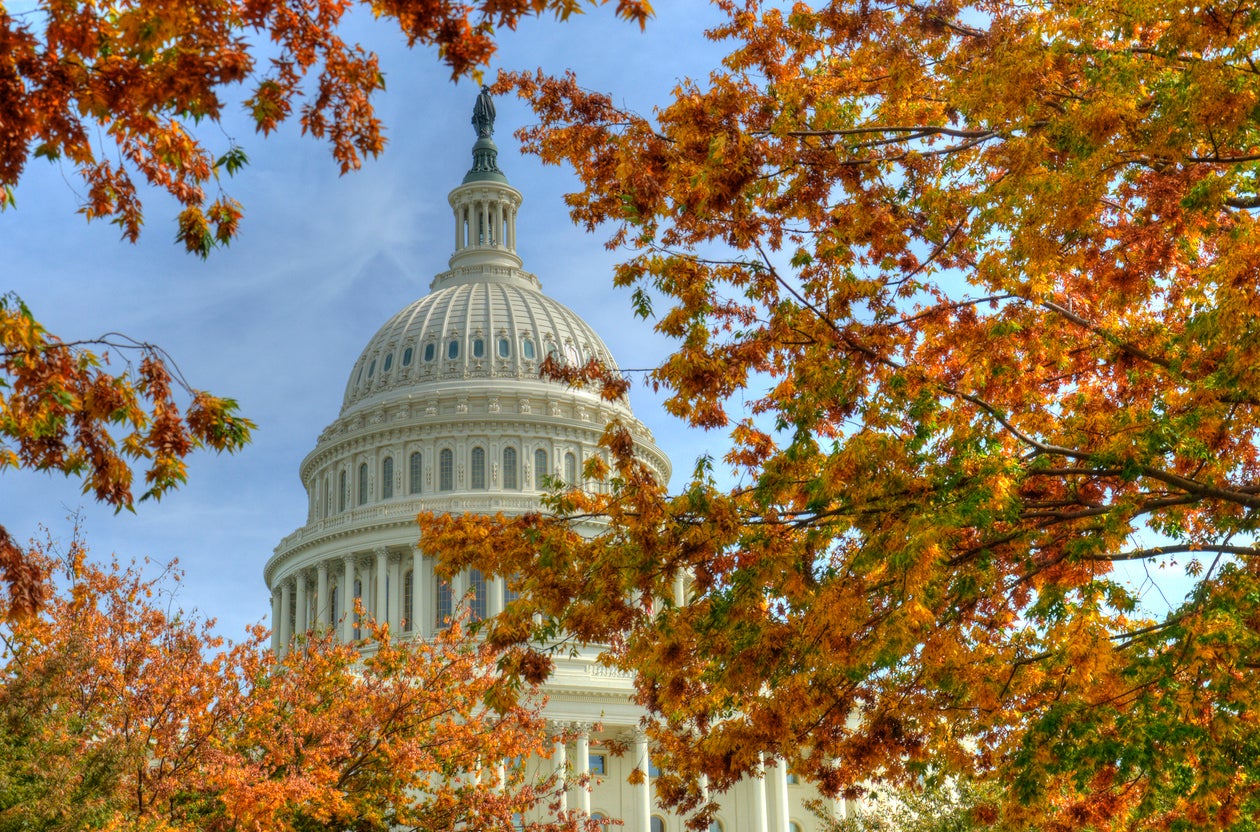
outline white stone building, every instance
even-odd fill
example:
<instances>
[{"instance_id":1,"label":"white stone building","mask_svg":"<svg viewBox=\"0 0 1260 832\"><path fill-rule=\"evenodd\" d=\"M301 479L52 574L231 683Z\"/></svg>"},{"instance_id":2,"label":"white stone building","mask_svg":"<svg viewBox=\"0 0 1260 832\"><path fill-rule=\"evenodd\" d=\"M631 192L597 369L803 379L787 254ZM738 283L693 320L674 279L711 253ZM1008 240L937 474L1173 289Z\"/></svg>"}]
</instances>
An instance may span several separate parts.
<instances>
[{"instance_id":1,"label":"white stone building","mask_svg":"<svg viewBox=\"0 0 1260 832\"><path fill-rule=\"evenodd\" d=\"M309 497L306 523L279 543L265 567L265 580L272 593L273 647L281 650L298 631L336 626L342 638L354 639L353 597L403 637L425 637L451 617L455 600L470 595L474 616L493 615L502 608L507 590L501 578L486 580L476 571L458 576L450 585L434 578L432 554L418 550L415 516L421 511L517 514L539 509L544 474L575 482L611 418L631 427L644 459L666 479L670 463L625 402L608 403L592 393L540 378L539 365L549 352L576 364L595 356L613 368L617 364L598 334L573 311L542 293L539 278L524 270L516 248L521 197L497 166L496 149L484 120L488 99L482 99L473 167L448 197L453 213L450 269L434 278L429 293L396 314L372 337L351 370L339 416L320 434L315 448L301 463L300 476ZM590 773L591 788L570 787L567 806L621 821L633 832L682 832L684 821L653 802L651 752L638 724L643 711L630 702L631 679L597 664L591 648L574 657L557 656L555 673L546 686L548 720L577 734L573 743L558 743L550 764L562 766L575 778ZM723 832L813 832L820 824L801 804L818 793L792 778L782 766L767 763L764 778L747 780L723 796L713 829ZM604 748L610 738L627 744L631 752L615 757ZM630 785L626 780L636 765L648 775L644 785Z\"/></svg>"}]
</instances>

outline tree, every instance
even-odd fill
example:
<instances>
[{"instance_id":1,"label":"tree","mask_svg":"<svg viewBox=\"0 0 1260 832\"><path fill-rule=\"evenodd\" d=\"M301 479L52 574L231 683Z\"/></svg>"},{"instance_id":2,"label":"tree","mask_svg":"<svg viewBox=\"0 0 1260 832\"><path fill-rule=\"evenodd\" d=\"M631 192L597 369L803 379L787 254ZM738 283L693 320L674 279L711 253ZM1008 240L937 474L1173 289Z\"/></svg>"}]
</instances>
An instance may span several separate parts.
<instances>
[{"instance_id":1,"label":"tree","mask_svg":"<svg viewBox=\"0 0 1260 832\"><path fill-rule=\"evenodd\" d=\"M253 424L240 416L235 401L190 388L160 348L115 334L91 343L107 350L98 355L81 342L66 343L46 331L16 295L0 295L0 468L24 468L82 477L84 492L119 510L135 507L132 464L144 466L142 500L157 499L186 480L186 456L198 448L237 451L248 442ZM9 604L0 605L6 615L27 616L38 610L48 585L35 560L28 557L0 524L0 577L9 587ZM139 363L115 374L106 370L111 351L125 359L137 355ZM182 407L175 394L180 388L189 398Z\"/></svg>"},{"instance_id":2,"label":"tree","mask_svg":"<svg viewBox=\"0 0 1260 832\"><path fill-rule=\"evenodd\" d=\"M47 571L61 573L66 582L41 615L20 618L2 633L4 649L0 678L0 829L317 830L455 829L513 831L517 814L548 803L555 785L550 779L531 781L512 765L501 783L498 762L548 752L550 744L535 706L493 705L496 680L485 647L462 637L457 626L428 642L393 643L386 629L373 627L374 649L364 652L316 635L277 660L259 628L241 644L227 644L211 634L212 623L179 612L171 594L177 572L145 578L137 567L94 567L77 541L64 558L51 559L40 546L31 550ZM530 826L537 831L589 828L568 816Z\"/></svg>"},{"instance_id":3,"label":"tree","mask_svg":"<svg viewBox=\"0 0 1260 832\"><path fill-rule=\"evenodd\" d=\"M374 52L340 37L345 15L357 6L396 23L411 45L434 46L456 78L478 74L494 52L496 30L515 28L523 17L551 13L562 19L607 0L471 0L464 2L317 0L232 0L210 4L194 0L145 0L85 5L42 0L34 11L11 15L0 7L0 202L0 211L14 205L14 189L30 156L67 161L88 190L80 211L89 219L106 218L121 227L124 238L135 242L144 222L136 178L167 192L179 202L178 239L201 257L235 237L243 207L222 190L222 176L234 174L249 162L244 149L232 142L214 153L195 132L201 121L217 123L239 87L248 87L243 103L259 132L270 133L298 109L302 131L329 142L342 173L359 168L364 157L378 155L385 142L370 99L385 83ZM617 0L617 16L644 24L652 11L647 0Z\"/></svg>"},{"instance_id":4,"label":"tree","mask_svg":"<svg viewBox=\"0 0 1260 832\"><path fill-rule=\"evenodd\" d=\"M545 161L573 165L583 189L569 198L577 223L612 226L609 245L629 249L613 280L677 347L649 379L670 394L667 409L696 427L725 431L735 486L718 488L710 459L672 496L639 465L625 433L610 430L611 494L557 494L554 518L533 516L495 526L469 518L423 518L425 545L459 565L520 576L526 597L497 630L521 657L557 631L609 645L609 659L634 670L663 759L657 794L685 808L699 805L701 773L715 790L754 770L760 752L779 755L829 793L856 794L868 783L909 783L930 763L947 774L1001 782L1004 798L991 820L1014 829L1249 829L1260 814L1257 651L1260 646L1260 550L1256 546L1260 399L1256 208L1260 208L1259 17L1240 3L817 3L792 6L720 0L727 19L708 35L731 49L707 80L683 82L651 118L625 111L570 77L514 75L499 80L530 100L541 122L521 137ZM1189 592L1145 606L1120 567L1180 575ZM567 522L591 514L607 518L607 531L585 540ZM554 368L573 382L600 376L590 368Z\"/></svg>"}]
</instances>

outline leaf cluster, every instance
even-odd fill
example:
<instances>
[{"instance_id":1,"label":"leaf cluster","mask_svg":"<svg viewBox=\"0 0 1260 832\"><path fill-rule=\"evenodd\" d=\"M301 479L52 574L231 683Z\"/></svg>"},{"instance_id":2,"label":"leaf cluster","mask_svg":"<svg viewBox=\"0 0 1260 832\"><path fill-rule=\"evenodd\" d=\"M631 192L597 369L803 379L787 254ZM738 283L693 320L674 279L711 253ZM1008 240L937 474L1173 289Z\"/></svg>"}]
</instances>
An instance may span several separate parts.
<instances>
[{"instance_id":1,"label":"leaf cluster","mask_svg":"<svg viewBox=\"0 0 1260 832\"><path fill-rule=\"evenodd\" d=\"M553 517L530 517L496 529L471 519L423 521L454 562L509 574L509 558L533 600L515 614L513 636L537 643L558 632L609 644L608 660L635 671L663 761L657 794L684 809L702 806L701 775L717 790L756 770L760 753L779 755L829 794L858 795L874 783L913 783L929 767L1005 787L989 820L1015 829L1249 829L1260 810L1260 773L1247 756L1255 746L1260 557L1255 541L1260 475L1260 367L1257 197L1260 20L1249 6L1152 2L795 4L718 1L726 19L707 35L730 50L706 80L684 80L650 117L628 112L569 77L520 74L500 78L532 104L541 121L520 136L545 161L572 165L583 190L568 197L575 222L610 229L609 245L628 249L613 281L638 291L636 306L676 348L651 377L673 413L696 427L726 431L724 460L741 484L720 489L705 469L672 496L636 460L629 433L610 431L610 493L559 495ZM1185 600L1145 607L1120 567L1182 574Z\"/></svg>"}]
</instances>

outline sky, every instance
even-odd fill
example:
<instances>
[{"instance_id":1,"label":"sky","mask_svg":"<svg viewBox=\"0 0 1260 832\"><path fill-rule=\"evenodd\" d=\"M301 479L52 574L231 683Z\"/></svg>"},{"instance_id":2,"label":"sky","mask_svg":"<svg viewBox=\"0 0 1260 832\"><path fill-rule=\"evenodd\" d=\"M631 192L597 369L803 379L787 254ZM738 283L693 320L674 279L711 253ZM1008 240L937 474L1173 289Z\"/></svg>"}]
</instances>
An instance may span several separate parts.
<instances>
[{"instance_id":1,"label":"sky","mask_svg":"<svg viewBox=\"0 0 1260 832\"><path fill-rule=\"evenodd\" d=\"M234 640L271 611L261 569L278 541L305 521L306 499L297 470L322 429L336 417L351 367L372 335L396 311L427 293L431 277L446 269L452 241L447 196L471 163L473 82L452 83L433 50L409 50L392 25L361 14L350 21L347 34L380 54L388 89L375 100L390 141L382 156L341 177L326 145L302 135L293 123L264 140L236 110L221 123L196 129L214 153L234 139L251 161L226 189L246 210L238 239L203 262L174 241L176 208L156 190L143 189L146 225L138 245L120 241L116 227L77 215L81 189L69 167L32 159L15 192L16 208L0 214L0 291L17 292L48 330L69 341L116 332L164 347L192 386L239 400L243 414L258 424L253 443L238 455L197 454L189 460L189 483L155 503L140 503L135 514L98 507L81 493L79 480L23 471L0 471L0 521L19 541L47 535L63 544L71 538L76 513L93 558L149 559L156 565L176 559L185 574L176 603L218 621L219 633ZM563 23L543 18L503 35L489 75L500 69L575 70L580 82L646 114L683 78L705 78L722 53L701 34L717 14L700 0L661 4L644 33L602 8ZM599 332L623 367L650 367L666 354L668 345L631 314L629 293L611 287L616 253L603 249L604 233L589 234L571 224L561 198L577 186L572 172L521 155L511 133L533 120L523 103L503 96L496 101L499 165L525 199L518 221L518 247L526 269L540 276L544 291L577 311ZM697 455L721 447L721 438L687 430L664 413L659 399L639 383L631 393L632 406L673 460L675 485L688 474ZM7 2L9 13L20 13L32 3Z\"/></svg>"}]
</instances>

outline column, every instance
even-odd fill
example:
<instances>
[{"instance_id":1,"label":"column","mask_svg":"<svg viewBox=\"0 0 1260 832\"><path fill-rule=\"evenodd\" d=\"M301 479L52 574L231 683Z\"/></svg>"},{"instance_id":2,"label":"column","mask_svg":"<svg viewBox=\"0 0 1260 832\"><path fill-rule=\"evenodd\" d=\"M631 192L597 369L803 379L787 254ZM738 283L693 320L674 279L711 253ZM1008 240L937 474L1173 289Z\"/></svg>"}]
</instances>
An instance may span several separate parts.
<instances>
[{"instance_id":1,"label":"column","mask_svg":"<svg viewBox=\"0 0 1260 832\"><path fill-rule=\"evenodd\" d=\"M322 631L328 629L330 616L330 600L328 574L328 565L326 561L321 561L317 567L316 619L318 628Z\"/></svg>"},{"instance_id":2,"label":"column","mask_svg":"<svg viewBox=\"0 0 1260 832\"><path fill-rule=\"evenodd\" d=\"M765 782L765 776L764 755L759 754L759 761L752 785L754 789L754 810L753 819L755 832L768 832L768 825L767 804Z\"/></svg>"},{"instance_id":3,"label":"column","mask_svg":"<svg viewBox=\"0 0 1260 832\"><path fill-rule=\"evenodd\" d=\"M567 799L567 785L566 772L567 766L566 751L566 743L562 733L557 733L553 740L553 772L556 778L557 787L559 794L559 808L561 812L567 811L568 806Z\"/></svg>"},{"instance_id":4,"label":"column","mask_svg":"<svg viewBox=\"0 0 1260 832\"><path fill-rule=\"evenodd\" d=\"M775 804L775 815L774 828L780 832L788 832L790 819L788 799L788 772L787 761L782 758L776 758L775 763L774 786Z\"/></svg>"},{"instance_id":5,"label":"column","mask_svg":"<svg viewBox=\"0 0 1260 832\"><path fill-rule=\"evenodd\" d=\"M354 592L355 564L353 555L345 555L344 560L344 570L339 595L342 599L342 617L341 621L342 639L344 643L349 644L353 641L354 619Z\"/></svg>"},{"instance_id":6,"label":"column","mask_svg":"<svg viewBox=\"0 0 1260 832\"><path fill-rule=\"evenodd\" d=\"M577 777L579 782L578 797L578 807L583 817L591 814L591 804L590 769L589 724L579 724L575 752L577 756Z\"/></svg>"},{"instance_id":7,"label":"column","mask_svg":"<svg viewBox=\"0 0 1260 832\"><path fill-rule=\"evenodd\" d=\"M641 729L636 729L634 733L634 758L635 764L641 775L642 782L634 787L634 796L633 801L636 806L637 824L640 832L650 832L651 812L651 787L649 773L649 753L648 738L646 732Z\"/></svg>"},{"instance_id":8,"label":"column","mask_svg":"<svg viewBox=\"0 0 1260 832\"><path fill-rule=\"evenodd\" d=\"M292 579L286 579L281 585L281 610L280 629L282 650L287 648L292 638L291 617L293 613L292 605L293 601L290 586Z\"/></svg>"},{"instance_id":9,"label":"column","mask_svg":"<svg viewBox=\"0 0 1260 832\"><path fill-rule=\"evenodd\" d=\"M675 606L680 608L686 605L686 580L683 572L679 570L674 579L674 602Z\"/></svg>"},{"instance_id":10,"label":"column","mask_svg":"<svg viewBox=\"0 0 1260 832\"><path fill-rule=\"evenodd\" d=\"M417 547L412 552L413 584L413 615L415 619L413 630L419 637L427 639L431 635L432 627L432 593L430 576L424 560L423 552Z\"/></svg>"},{"instance_id":11,"label":"column","mask_svg":"<svg viewBox=\"0 0 1260 832\"><path fill-rule=\"evenodd\" d=\"M403 577L405 570L402 566L402 558L390 558L389 567L389 583L390 587L389 594L388 620L391 633L396 636L402 632L404 582Z\"/></svg>"},{"instance_id":12,"label":"column","mask_svg":"<svg viewBox=\"0 0 1260 832\"><path fill-rule=\"evenodd\" d=\"M455 211L455 251L460 251L463 247L463 237L462 230L463 212L462 207L457 207Z\"/></svg>"},{"instance_id":13,"label":"column","mask_svg":"<svg viewBox=\"0 0 1260 832\"><path fill-rule=\"evenodd\" d=\"M374 550L375 558L375 584L376 588L373 614L378 624L382 624L388 621L388 591L387 582L388 552L383 546Z\"/></svg>"},{"instance_id":14,"label":"column","mask_svg":"<svg viewBox=\"0 0 1260 832\"><path fill-rule=\"evenodd\" d=\"M309 606L307 592L307 580L304 572L299 572L296 577L296 612L295 629L297 634L304 634L309 629L308 616Z\"/></svg>"},{"instance_id":15,"label":"column","mask_svg":"<svg viewBox=\"0 0 1260 832\"><path fill-rule=\"evenodd\" d=\"M503 611L504 605L505 577L500 576L495 576L488 581L488 588L489 600L487 612L489 617L495 617Z\"/></svg>"},{"instance_id":16,"label":"column","mask_svg":"<svg viewBox=\"0 0 1260 832\"><path fill-rule=\"evenodd\" d=\"M271 636L272 652L278 654L280 646L281 589L278 587L273 589L272 598L272 621Z\"/></svg>"}]
</instances>

